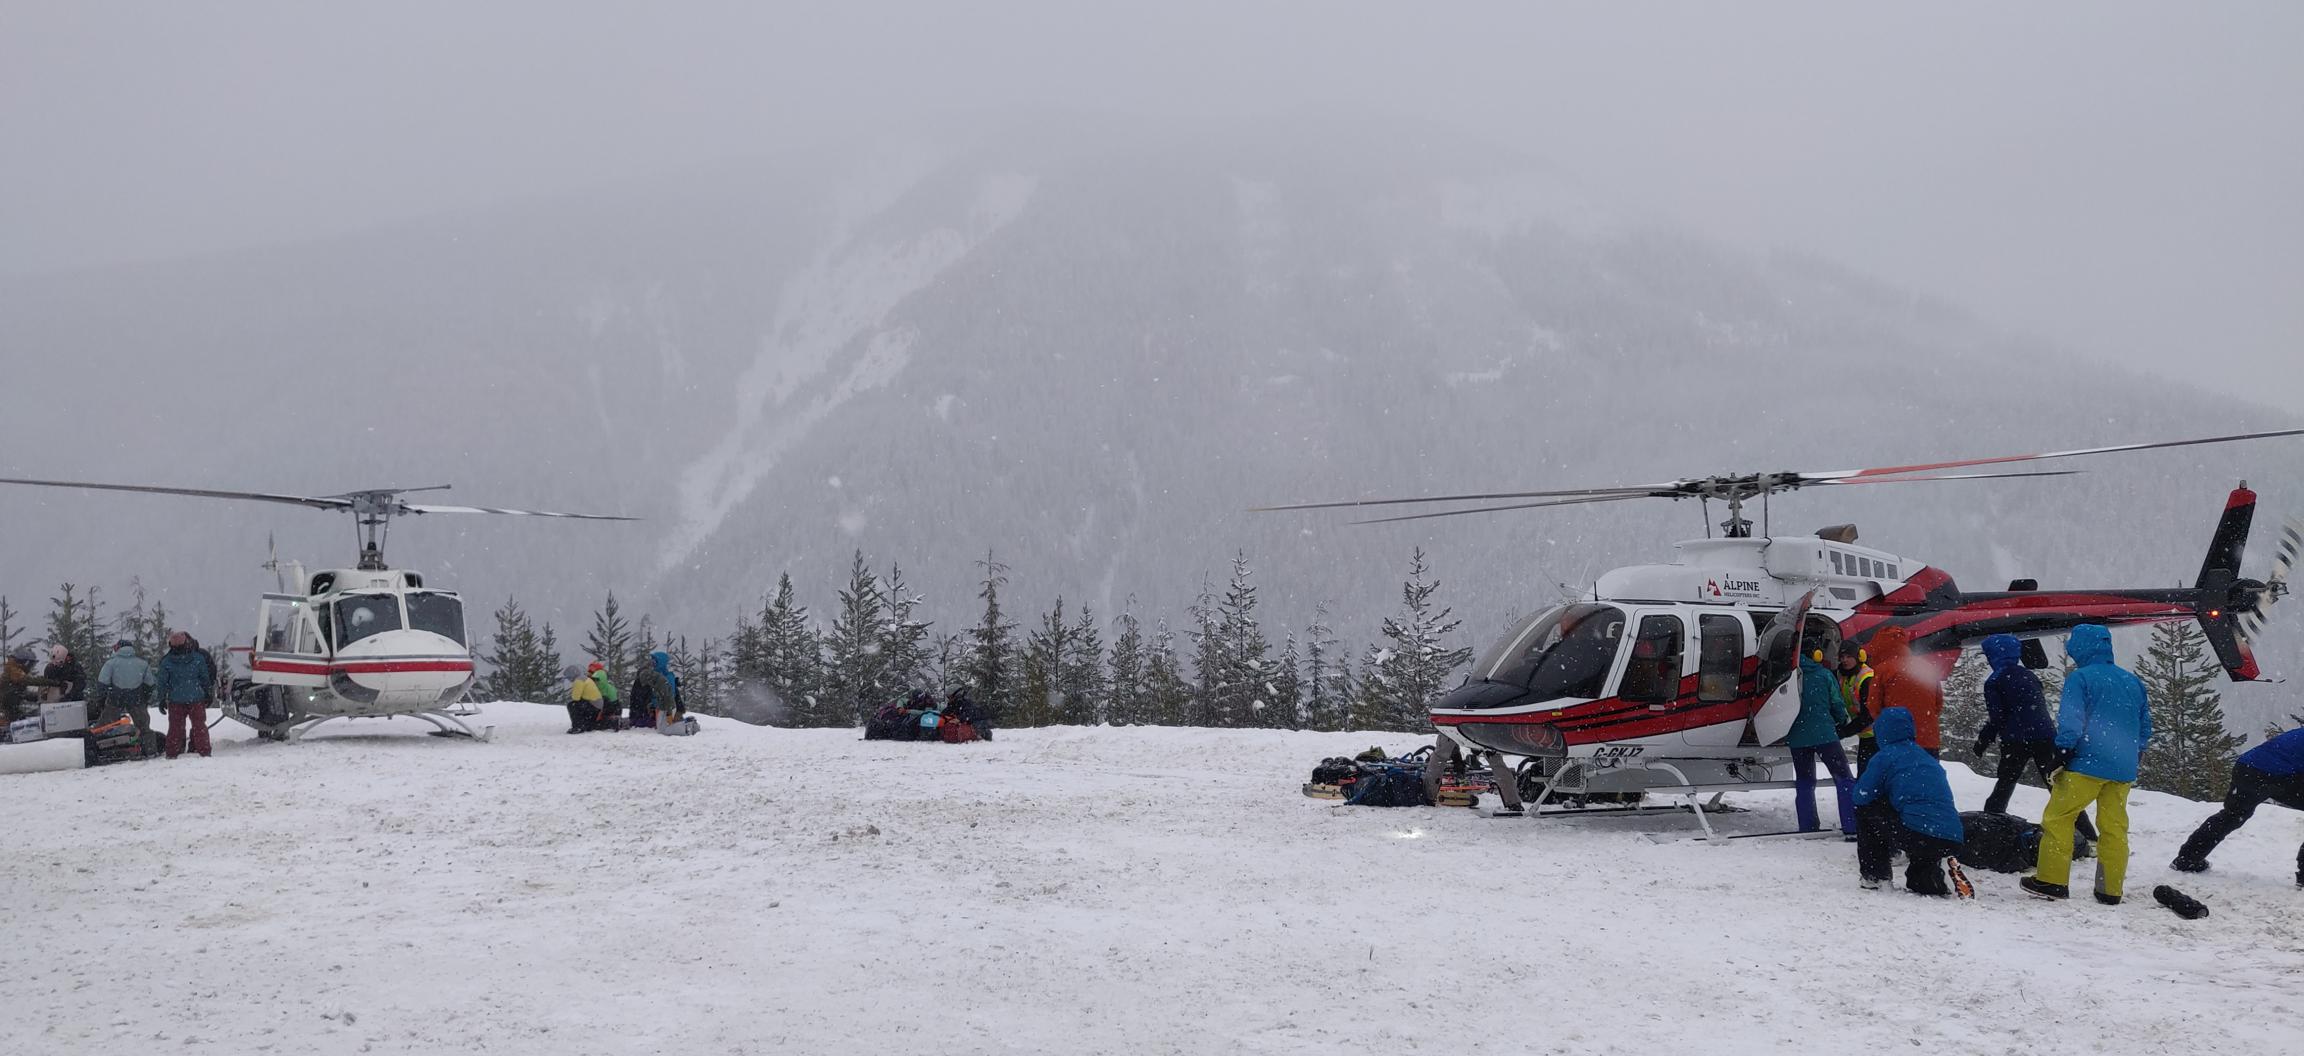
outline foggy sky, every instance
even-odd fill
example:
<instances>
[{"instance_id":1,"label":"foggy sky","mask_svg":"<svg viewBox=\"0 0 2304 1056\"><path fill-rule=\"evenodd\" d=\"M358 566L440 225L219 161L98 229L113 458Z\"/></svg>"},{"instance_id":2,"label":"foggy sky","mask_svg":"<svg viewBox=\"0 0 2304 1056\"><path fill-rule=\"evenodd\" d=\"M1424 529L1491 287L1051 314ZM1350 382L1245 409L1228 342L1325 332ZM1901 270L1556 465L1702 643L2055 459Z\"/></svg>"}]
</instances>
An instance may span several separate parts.
<instances>
[{"instance_id":1,"label":"foggy sky","mask_svg":"<svg viewBox=\"0 0 2304 1056\"><path fill-rule=\"evenodd\" d=\"M2094 355L2290 406L2304 401L2304 63L2304 5L2113 3L1664 5L982 2L970 3L396 3L0 4L0 272L38 272L304 238L416 215L665 172L717 157L774 153L822 136L920 126L956 109L1061 108L1209 121L1339 101L1446 121L1550 159L1632 213L1682 221L1743 246L1809 249Z\"/></svg>"}]
</instances>

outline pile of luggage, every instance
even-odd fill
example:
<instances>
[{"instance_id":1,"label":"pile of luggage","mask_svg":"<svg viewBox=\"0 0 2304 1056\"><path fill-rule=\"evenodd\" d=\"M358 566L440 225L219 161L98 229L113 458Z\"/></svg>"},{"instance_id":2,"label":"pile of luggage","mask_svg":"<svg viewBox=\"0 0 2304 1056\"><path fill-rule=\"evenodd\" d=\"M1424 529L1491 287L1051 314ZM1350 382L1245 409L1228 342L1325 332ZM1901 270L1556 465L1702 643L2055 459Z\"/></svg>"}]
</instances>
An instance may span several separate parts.
<instances>
[{"instance_id":1,"label":"pile of luggage","mask_svg":"<svg viewBox=\"0 0 2304 1056\"><path fill-rule=\"evenodd\" d=\"M991 739L991 730L986 718L964 689L955 689L941 705L927 691L914 691L905 702L887 704L865 723L865 740L927 741L955 744Z\"/></svg>"},{"instance_id":2,"label":"pile of luggage","mask_svg":"<svg viewBox=\"0 0 2304 1056\"><path fill-rule=\"evenodd\" d=\"M2038 823L2011 814L1965 811L1960 814L1964 832L1964 845L1958 857L1962 864L2005 873L2031 872L2037 862L2041 828ZM2074 832L2074 859L2093 856L2093 842L2085 832Z\"/></svg>"},{"instance_id":3,"label":"pile of luggage","mask_svg":"<svg viewBox=\"0 0 2304 1056\"><path fill-rule=\"evenodd\" d=\"M1495 790L1487 769L1458 770L1452 767L1441 780L1437 804L1427 796L1424 775L1432 748L1426 747L1393 758L1380 747L1373 747L1355 757L1332 757L1320 761L1301 790L1308 797L1343 801L1349 805L1386 807L1431 806L1474 807L1480 794Z\"/></svg>"},{"instance_id":4,"label":"pile of luggage","mask_svg":"<svg viewBox=\"0 0 2304 1056\"><path fill-rule=\"evenodd\" d=\"M6 729L6 742L16 744L70 738L83 741L84 765L91 766L157 757L161 750L159 734L140 730L123 709L103 708L91 719L88 702L75 700L42 704L39 714L12 721Z\"/></svg>"}]
</instances>

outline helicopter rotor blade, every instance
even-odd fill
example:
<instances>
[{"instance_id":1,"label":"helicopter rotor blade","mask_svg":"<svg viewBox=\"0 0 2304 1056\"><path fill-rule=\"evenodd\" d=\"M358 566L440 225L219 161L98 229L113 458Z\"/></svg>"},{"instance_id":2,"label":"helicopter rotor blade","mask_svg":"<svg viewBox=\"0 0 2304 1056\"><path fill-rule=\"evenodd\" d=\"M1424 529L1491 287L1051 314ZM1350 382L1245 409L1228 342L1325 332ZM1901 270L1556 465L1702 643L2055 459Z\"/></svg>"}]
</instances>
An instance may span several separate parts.
<instances>
[{"instance_id":1,"label":"helicopter rotor blade","mask_svg":"<svg viewBox=\"0 0 2304 1056\"><path fill-rule=\"evenodd\" d=\"M13 484L211 498L270 502L305 506L311 508L330 510L348 509L352 504L347 499L323 496L305 496L206 489L116 484L89 482L0 478L0 484Z\"/></svg>"},{"instance_id":2,"label":"helicopter rotor blade","mask_svg":"<svg viewBox=\"0 0 2304 1056\"><path fill-rule=\"evenodd\" d=\"M385 495L395 496L413 493L450 490L453 485L439 485L404 488L389 488L365 489L361 491L345 493L327 497L351 500L357 498Z\"/></svg>"},{"instance_id":3,"label":"helicopter rotor blade","mask_svg":"<svg viewBox=\"0 0 2304 1056\"><path fill-rule=\"evenodd\" d=\"M635 517L615 516L468 506L426 505L401 503L395 512L414 514L488 514L610 521L638 521Z\"/></svg>"},{"instance_id":4,"label":"helicopter rotor blade","mask_svg":"<svg viewBox=\"0 0 2304 1056\"><path fill-rule=\"evenodd\" d=\"M1250 512L1270 512L1452 502L1485 501L1505 499L1573 497L1622 498L1653 496L1670 497L1678 482L1631 486L1470 494L1403 498L1379 498L1292 504L1250 508Z\"/></svg>"},{"instance_id":5,"label":"helicopter rotor blade","mask_svg":"<svg viewBox=\"0 0 2304 1056\"><path fill-rule=\"evenodd\" d=\"M1349 522L1354 525L1366 525L1392 523L1474 514L1597 503L1656 497L1673 497L1668 495L1659 496L1646 492L1639 493L1599 495L1539 502L1460 509Z\"/></svg>"},{"instance_id":6,"label":"helicopter rotor blade","mask_svg":"<svg viewBox=\"0 0 2304 1056\"><path fill-rule=\"evenodd\" d=\"M1814 482L1815 486L1867 485L1958 480L1982 480L2045 477L2084 474L2082 470L2043 470L2022 472L1994 473L1933 474L1927 475L1892 477L1867 477L1851 479L1831 479Z\"/></svg>"},{"instance_id":7,"label":"helicopter rotor blade","mask_svg":"<svg viewBox=\"0 0 2304 1056\"><path fill-rule=\"evenodd\" d=\"M2041 453L2000 456L1909 465L1798 474L1803 483L1817 483L1867 478L1898 476L1949 469L2132 451L2215 444L2260 439L2304 435L2304 428L2271 431L2171 441L2136 443Z\"/></svg>"}]
</instances>

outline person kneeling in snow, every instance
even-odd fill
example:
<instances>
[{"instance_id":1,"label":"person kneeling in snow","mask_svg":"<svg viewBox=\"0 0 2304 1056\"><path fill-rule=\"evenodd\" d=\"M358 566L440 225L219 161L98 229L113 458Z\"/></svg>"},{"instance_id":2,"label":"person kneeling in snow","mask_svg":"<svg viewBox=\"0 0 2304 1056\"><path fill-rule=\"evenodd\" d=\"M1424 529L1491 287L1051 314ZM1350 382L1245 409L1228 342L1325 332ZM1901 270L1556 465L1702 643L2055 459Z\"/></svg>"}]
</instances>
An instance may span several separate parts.
<instances>
[{"instance_id":1,"label":"person kneeling in snow","mask_svg":"<svg viewBox=\"0 0 2304 1056\"><path fill-rule=\"evenodd\" d=\"M1906 888L1916 894L1973 898L1973 888L1956 859L1965 834L1941 763L1916 743L1914 718L1904 708L1885 708L1872 725L1880 750L1857 782L1851 796L1858 809L1858 859L1861 885L1872 890L1890 878L1894 851L1907 853Z\"/></svg>"},{"instance_id":2,"label":"person kneeling in snow","mask_svg":"<svg viewBox=\"0 0 2304 1056\"><path fill-rule=\"evenodd\" d=\"M567 732L573 734L588 732L601 728L601 696L598 685L592 678L570 665L563 669L563 677L568 680L569 692L567 707L570 719L570 727Z\"/></svg>"},{"instance_id":3,"label":"person kneeling in snow","mask_svg":"<svg viewBox=\"0 0 2304 1056\"><path fill-rule=\"evenodd\" d=\"M2184 872L2202 872L2208 870L2208 857L2223 840L2249 820L2258 806L2269 800L2297 810L2304 810L2304 727L2275 736L2238 757L2232 771L2229 791L2220 811L2204 821L2185 843L2170 867ZM2304 888L2304 847L2298 849L2296 883Z\"/></svg>"}]
</instances>

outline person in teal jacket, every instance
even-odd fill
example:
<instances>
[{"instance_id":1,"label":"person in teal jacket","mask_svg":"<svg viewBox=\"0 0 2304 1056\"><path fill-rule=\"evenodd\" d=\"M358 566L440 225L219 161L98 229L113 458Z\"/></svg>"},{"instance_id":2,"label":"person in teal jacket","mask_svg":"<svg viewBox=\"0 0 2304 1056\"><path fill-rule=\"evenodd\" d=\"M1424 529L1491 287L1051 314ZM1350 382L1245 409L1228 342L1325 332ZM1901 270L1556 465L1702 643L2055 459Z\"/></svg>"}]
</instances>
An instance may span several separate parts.
<instances>
[{"instance_id":1,"label":"person in teal jacket","mask_svg":"<svg viewBox=\"0 0 2304 1056\"><path fill-rule=\"evenodd\" d=\"M2095 900L2110 905L2121 901L2128 855L2127 798L2137 776L2140 757L2154 730L2141 680L2116 664L2108 629L2100 625L2081 625L2070 631L2065 650L2078 666L2063 681L2055 743L2062 767L2054 776L2045 810L2035 875L2020 882L2026 892L2048 899L2067 898L2075 818L2093 801L2099 830Z\"/></svg>"},{"instance_id":2,"label":"person in teal jacket","mask_svg":"<svg viewBox=\"0 0 2304 1056\"><path fill-rule=\"evenodd\" d=\"M1862 886L1873 889L1889 879L1895 851L1907 853L1906 888L1915 894L1973 896L1973 889L1956 859L1966 836L1941 762L1917 745L1914 720L1906 708L1884 708L1873 724L1880 750L1854 787L1852 796L1859 814L1858 861Z\"/></svg>"},{"instance_id":3,"label":"person in teal jacket","mask_svg":"<svg viewBox=\"0 0 2304 1056\"><path fill-rule=\"evenodd\" d=\"M1847 722L1845 699L1840 682L1823 661L1824 653L1818 649L1800 662L1800 710L1786 738L1795 766L1795 805L1799 831L1812 832L1820 829L1815 800L1815 763L1821 758L1835 785L1840 829L1844 836L1857 835L1857 821L1851 797L1853 777L1837 731Z\"/></svg>"}]
</instances>

